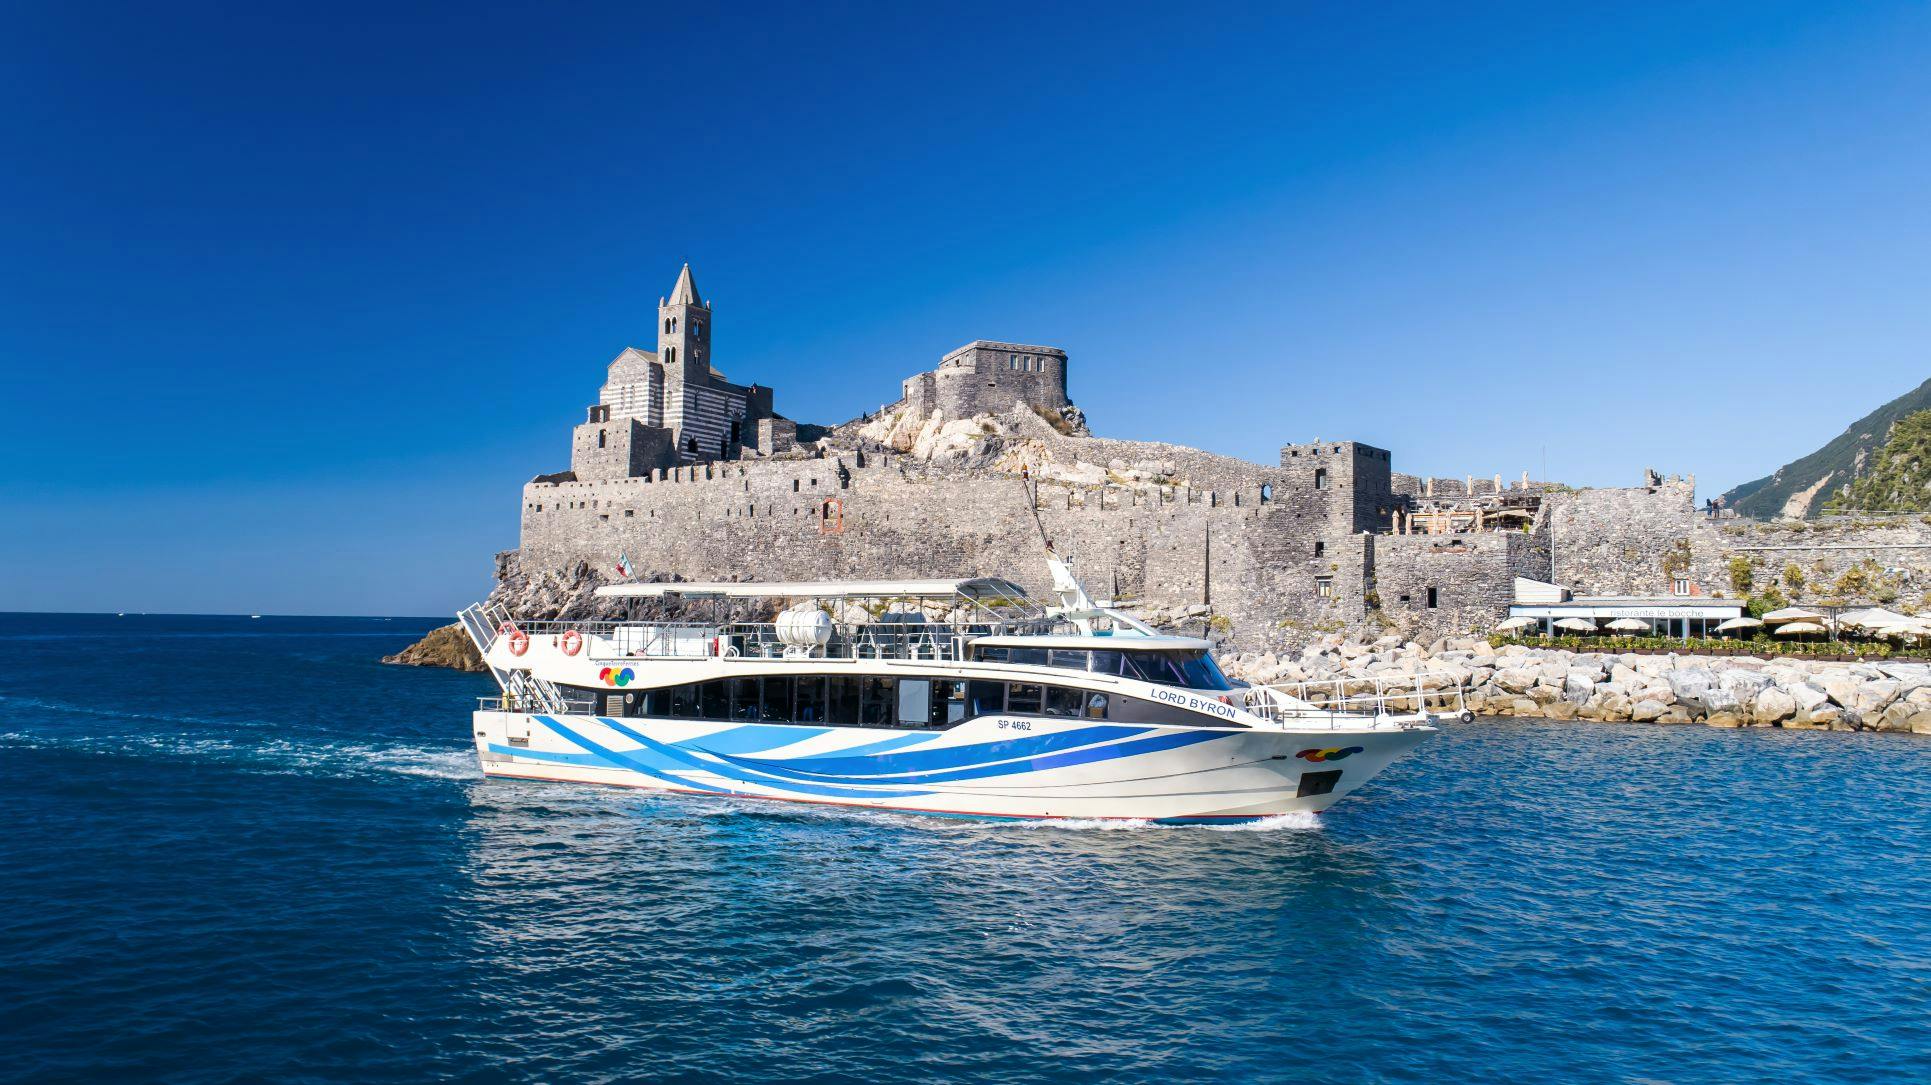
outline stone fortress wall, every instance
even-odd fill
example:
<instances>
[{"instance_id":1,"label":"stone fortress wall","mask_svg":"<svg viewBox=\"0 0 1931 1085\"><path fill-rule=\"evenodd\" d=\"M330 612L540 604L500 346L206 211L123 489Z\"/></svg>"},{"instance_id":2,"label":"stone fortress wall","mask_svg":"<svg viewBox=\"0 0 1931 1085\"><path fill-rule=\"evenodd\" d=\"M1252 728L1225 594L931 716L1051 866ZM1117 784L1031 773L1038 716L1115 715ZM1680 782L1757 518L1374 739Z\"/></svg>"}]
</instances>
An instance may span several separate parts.
<instances>
[{"instance_id":1,"label":"stone fortress wall","mask_svg":"<svg viewBox=\"0 0 1931 1085\"><path fill-rule=\"evenodd\" d=\"M1665 595L1685 579L1701 594L1732 595L1732 558L1743 554L1759 588L1797 562L1810 585L1876 569L1896 600L1919 605L1931 585L1931 528L1918 519L1882 527L1812 526L1800 532L1710 518L1695 507L1694 479L1646 476L1644 486L1579 490L1494 477L1432 478L1393 472L1390 451L1347 440L1285 445L1276 464L1260 464L1180 446L1092 437L1067 395L1067 354L1055 348L977 339L904 383L904 398L875 419L858 420L800 446L795 423L774 414L770 389L744 388L741 412L702 419L658 401L651 368L671 359L702 360L704 380L719 380L708 359L709 319L686 272L660 311L660 353L618 359L589 422L574 430L571 472L540 476L525 486L515 576L550 602L612 579L619 554L642 576L764 580L1002 575L1044 593L1041 528L1098 596L1112 596L1196 630L1208 626L1243 650L1274 650L1323 633L1400 631L1422 637L1488 629L1507 610L1516 577L1555 581L1579 594ZM704 442L721 433L719 455L706 455ZM694 454L684 440L706 426Z\"/></svg>"},{"instance_id":2,"label":"stone fortress wall","mask_svg":"<svg viewBox=\"0 0 1931 1085\"><path fill-rule=\"evenodd\" d=\"M950 419L1004 413L1017 404L1053 414L1071 405L1067 382L1067 355L1054 347L977 340L948 353L934 370L910 377L903 384L903 406L920 417L941 413Z\"/></svg>"}]
</instances>

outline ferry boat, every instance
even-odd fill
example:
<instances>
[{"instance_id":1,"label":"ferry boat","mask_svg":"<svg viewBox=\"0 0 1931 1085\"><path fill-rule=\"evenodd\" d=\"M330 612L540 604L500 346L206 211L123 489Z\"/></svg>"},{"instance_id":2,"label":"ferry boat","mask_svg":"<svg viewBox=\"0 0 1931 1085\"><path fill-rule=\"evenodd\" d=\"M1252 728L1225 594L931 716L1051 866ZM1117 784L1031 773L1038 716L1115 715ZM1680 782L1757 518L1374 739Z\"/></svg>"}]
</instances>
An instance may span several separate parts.
<instances>
[{"instance_id":1,"label":"ferry boat","mask_svg":"<svg viewBox=\"0 0 1931 1085\"><path fill-rule=\"evenodd\" d=\"M476 604L459 615L502 689L474 713L474 741L485 775L999 819L1126 819L1170 823L1251 821L1298 811L1321 812L1433 735L1441 715L1465 712L1460 687L1428 678L1258 686L1230 681L1214 662L1209 640L1161 634L1121 610L1093 602L1064 561L1049 557L1055 603L1043 606L1010 581L988 577L868 582L618 584L597 589L606 598L658 601L632 606L681 611L676 621L523 622L499 608ZM737 622L726 612L761 607L771 621ZM688 620L709 606L712 620Z\"/></svg>"}]
</instances>

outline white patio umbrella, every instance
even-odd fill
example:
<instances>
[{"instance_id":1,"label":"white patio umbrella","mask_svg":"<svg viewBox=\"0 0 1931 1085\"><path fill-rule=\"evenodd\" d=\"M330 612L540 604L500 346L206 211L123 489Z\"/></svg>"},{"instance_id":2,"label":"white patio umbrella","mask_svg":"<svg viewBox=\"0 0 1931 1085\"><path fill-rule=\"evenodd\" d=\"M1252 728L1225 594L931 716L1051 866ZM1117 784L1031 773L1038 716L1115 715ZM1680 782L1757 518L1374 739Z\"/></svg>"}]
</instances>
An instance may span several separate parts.
<instances>
[{"instance_id":1,"label":"white patio umbrella","mask_svg":"<svg viewBox=\"0 0 1931 1085\"><path fill-rule=\"evenodd\" d=\"M1554 626L1559 629L1580 632L1596 632L1597 628L1594 622L1587 619L1571 617L1560 619L1554 622Z\"/></svg>"},{"instance_id":2,"label":"white patio umbrella","mask_svg":"<svg viewBox=\"0 0 1931 1085\"><path fill-rule=\"evenodd\" d=\"M1846 611L1837 615L1838 625L1870 630L1875 630L1894 625L1910 623L1911 619L1906 616L1881 608L1866 608L1861 610Z\"/></svg>"},{"instance_id":3,"label":"white patio umbrella","mask_svg":"<svg viewBox=\"0 0 1931 1085\"><path fill-rule=\"evenodd\" d=\"M1498 631L1507 631L1524 628L1536 624L1537 619L1524 616L1518 616L1509 618L1498 623L1495 627Z\"/></svg>"},{"instance_id":4,"label":"white patio umbrella","mask_svg":"<svg viewBox=\"0 0 1931 1085\"><path fill-rule=\"evenodd\" d=\"M1816 622L1792 620L1778 627L1775 631L1778 636L1821 633L1826 632L1825 626Z\"/></svg>"},{"instance_id":5,"label":"white patio umbrella","mask_svg":"<svg viewBox=\"0 0 1931 1085\"><path fill-rule=\"evenodd\" d=\"M1607 623L1607 629L1628 632L1639 632L1648 631L1651 627L1649 623L1640 619L1630 618L1620 618Z\"/></svg>"},{"instance_id":6,"label":"white patio umbrella","mask_svg":"<svg viewBox=\"0 0 1931 1085\"><path fill-rule=\"evenodd\" d=\"M1772 624L1795 621L1816 621L1822 615L1800 608L1792 607L1773 611L1764 615L1762 619L1765 623Z\"/></svg>"},{"instance_id":7,"label":"white patio umbrella","mask_svg":"<svg viewBox=\"0 0 1931 1085\"><path fill-rule=\"evenodd\" d=\"M1716 627L1717 631L1730 631L1760 627L1765 623L1754 617L1742 616L1730 619L1721 623Z\"/></svg>"}]
</instances>

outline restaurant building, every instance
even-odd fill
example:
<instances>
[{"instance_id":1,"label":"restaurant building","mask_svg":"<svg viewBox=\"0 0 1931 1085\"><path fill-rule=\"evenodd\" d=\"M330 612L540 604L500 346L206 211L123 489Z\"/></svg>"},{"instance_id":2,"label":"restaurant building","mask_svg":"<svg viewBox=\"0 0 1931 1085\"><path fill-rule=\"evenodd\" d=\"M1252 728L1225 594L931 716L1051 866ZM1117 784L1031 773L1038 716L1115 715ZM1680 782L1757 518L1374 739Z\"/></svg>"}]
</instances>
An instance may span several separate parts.
<instances>
[{"instance_id":1,"label":"restaurant building","mask_svg":"<svg viewBox=\"0 0 1931 1085\"><path fill-rule=\"evenodd\" d=\"M1556 634L1580 631L1574 628L1558 628L1555 624L1569 618L1589 622L1599 631L1684 639L1717 635L1718 624L1745 615L1745 601L1692 594L1688 588L1681 594L1654 596L1574 596L1558 585L1517 577L1514 583L1514 602L1509 609L1510 618L1531 619L1535 624L1522 627L1520 633ZM1610 623L1624 620L1646 622L1648 630L1608 628Z\"/></svg>"}]
</instances>

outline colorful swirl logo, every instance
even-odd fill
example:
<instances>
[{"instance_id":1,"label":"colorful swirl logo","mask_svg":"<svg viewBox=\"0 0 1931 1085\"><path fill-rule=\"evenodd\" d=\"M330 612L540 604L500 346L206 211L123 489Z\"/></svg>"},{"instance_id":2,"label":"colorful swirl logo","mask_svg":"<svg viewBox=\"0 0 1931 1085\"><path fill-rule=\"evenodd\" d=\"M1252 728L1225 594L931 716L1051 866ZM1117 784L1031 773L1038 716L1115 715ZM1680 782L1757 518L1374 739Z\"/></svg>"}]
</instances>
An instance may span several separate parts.
<instances>
[{"instance_id":1,"label":"colorful swirl logo","mask_svg":"<svg viewBox=\"0 0 1931 1085\"><path fill-rule=\"evenodd\" d=\"M1295 756L1313 763L1342 760L1354 754L1362 752L1364 748L1359 746L1353 746L1344 748L1316 748L1299 751Z\"/></svg>"},{"instance_id":2,"label":"colorful swirl logo","mask_svg":"<svg viewBox=\"0 0 1931 1085\"><path fill-rule=\"evenodd\" d=\"M620 687L627 686L635 677L634 672L630 667L620 668L603 668L599 673L600 679L609 685Z\"/></svg>"}]
</instances>

